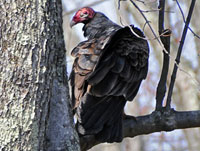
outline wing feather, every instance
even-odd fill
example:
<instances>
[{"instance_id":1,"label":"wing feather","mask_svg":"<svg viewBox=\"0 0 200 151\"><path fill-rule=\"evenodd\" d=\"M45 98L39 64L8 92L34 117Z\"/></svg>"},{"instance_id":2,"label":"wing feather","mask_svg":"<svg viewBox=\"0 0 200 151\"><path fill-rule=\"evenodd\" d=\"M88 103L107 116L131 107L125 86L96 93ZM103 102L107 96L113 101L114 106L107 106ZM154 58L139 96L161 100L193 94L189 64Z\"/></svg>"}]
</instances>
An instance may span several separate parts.
<instances>
[{"instance_id":1,"label":"wing feather","mask_svg":"<svg viewBox=\"0 0 200 151\"><path fill-rule=\"evenodd\" d=\"M112 72L109 72L103 80L102 80L97 84L93 86L90 90L91 94L93 94L95 96L101 97L107 95L109 95L109 93L116 85L116 83L118 79L118 75Z\"/></svg>"},{"instance_id":2,"label":"wing feather","mask_svg":"<svg viewBox=\"0 0 200 151\"><path fill-rule=\"evenodd\" d=\"M112 68L112 72L117 73L123 72L122 71L125 65L125 58L123 57L117 57L114 67Z\"/></svg>"}]
</instances>

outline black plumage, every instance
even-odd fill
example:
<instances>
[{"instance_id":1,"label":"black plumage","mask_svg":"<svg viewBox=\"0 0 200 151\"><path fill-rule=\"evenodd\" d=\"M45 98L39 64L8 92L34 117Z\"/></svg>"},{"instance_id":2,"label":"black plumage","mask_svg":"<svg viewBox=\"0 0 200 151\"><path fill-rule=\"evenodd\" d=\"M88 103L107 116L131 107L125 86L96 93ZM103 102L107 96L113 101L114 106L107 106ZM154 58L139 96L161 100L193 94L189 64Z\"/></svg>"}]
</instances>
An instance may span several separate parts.
<instances>
[{"instance_id":1,"label":"black plumage","mask_svg":"<svg viewBox=\"0 0 200 151\"><path fill-rule=\"evenodd\" d=\"M146 78L148 69L148 63L149 51L148 44L144 37L143 33L132 25L125 27L121 27L108 19L104 14L94 11L90 8L83 8L78 11L73 19L72 25L81 22L85 24L83 28L84 36L89 39L80 43L72 50L72 55L75 59L72 72L70 77L72 90L72 101L73 107L78 118L77 125L77 129L80 135L95 135L97 140L104 142L119 142L123 139L122 129L123 111L126 101L132 101L138 92L142 80ZM78 18L81 13L86 14L85 11L92 16L84 19ZM138 36L134 35L131 30L133 30Z\"/></svg>"}]
</instances>

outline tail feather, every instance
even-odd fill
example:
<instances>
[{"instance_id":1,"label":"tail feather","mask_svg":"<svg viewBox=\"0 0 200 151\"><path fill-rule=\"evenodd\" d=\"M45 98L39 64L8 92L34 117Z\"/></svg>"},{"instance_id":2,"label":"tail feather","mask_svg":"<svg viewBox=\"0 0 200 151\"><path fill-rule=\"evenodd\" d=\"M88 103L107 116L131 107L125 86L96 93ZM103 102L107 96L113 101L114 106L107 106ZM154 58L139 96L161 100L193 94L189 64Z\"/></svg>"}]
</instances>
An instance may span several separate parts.
<instances>
[{"instance_id":1,"label":"tail feather","mask_svg":"<svg viewBox=\"0 0 200 151\"><path fill-rule=\"evenodd\" d=\"M110 143L115 142L121 142L123 137L122 126L122 118L123 110L120 110L122 111L117 113L119 114L114 115L114 120L108 121L110 122L106 124L103 131L102 131L97 135L97 139L102 142L104 142L106 139L106 142Z\"/></svg>"},{"instance_id":2,"label":"tail feather","mask_svg":"<svg viewBox=\"0 0 200 151\"><path fill-rule=\"evenodd\" d=\"M82 98L81 103L77 110L78 116L78 121L77 125L79 134L84 135L95 135L98 140L102 142L104 141L109 142L118 142L122 140L122 123L123 111L126 101L124 97L120 96L116 96L96 97L89 94L87 94Z\"/></svg>"}]
</instances>

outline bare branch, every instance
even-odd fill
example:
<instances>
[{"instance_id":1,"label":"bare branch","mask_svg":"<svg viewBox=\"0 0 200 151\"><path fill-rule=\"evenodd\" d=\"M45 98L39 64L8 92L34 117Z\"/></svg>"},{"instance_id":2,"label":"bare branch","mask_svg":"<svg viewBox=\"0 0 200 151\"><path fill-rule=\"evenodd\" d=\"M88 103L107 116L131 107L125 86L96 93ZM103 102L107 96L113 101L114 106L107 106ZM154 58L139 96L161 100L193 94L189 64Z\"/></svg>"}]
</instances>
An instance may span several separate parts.
<instances>
[{"instance_id":1,"label":"bare branch","mask_svg":"<svg viewBox=\"0 0 200 151\"><path fill-rule=\"evenodd\" d=\"M145 5L145 2L141 0L135 0L142 3Z\"/></svg>"},{"instance_id":2,"label":"bare branch","mask_svg":"<svg viewBox=\"0 0 200 151\"><path fill-rule=\"evenodd\" d=\"M169 110L164 109L166 110L159 111L155 111L151 114L143 116L135 117L130 116L123 121L124 125L123 131L124 135L124 139L126 137L134 137L139 135L148 134L156 132L167 131L171 131L177 129L182 129L189 128L200 127L200 111L194 111L182 112L174 111L173 109ZM90 148L102 142L98 142L95 138L95 137L91 135L89 136L84 136L80 138L81 145L82 151L85 151Z\"/></svg>"},{"instance_id":3,"label":"bare branch","mask_svg":"<svg viewBox=\"0 0 200 151\"><path fill-rule=\"evenodd\" d=\"M166 31L168 32L165 34L169 36L165 36L161 34L164 32L164 21L165 0L160 0L159 5L159 20L158 24L160 37L161 41L163 44L167 52L167 54L163 49L163 65L160 79L157 87L156 96L156 110L161 110L166 91L167 88L166 84L167 78L169 67L169 63L170 45L170 37L171 31L169 30L165 30Z\"/></svg>"},{"instance_id":4,"label":"bare branch","mask_svg":"<svg viewBox=\"0 0 200 151\"><path fill-rule=\"evenodd\" d=\"M142 116L138 116L135 121L135 117L128 119L124 121L124 137L134 137L138 135L147 134L149 134L155 132L168 131L172 131L176 129L184 129L189 128L200 127L200 111L188 111L182 112L176 111L172 109L170 110L162 108L164 109L161 111L155 111L151 113L153 114Z\"/></svg>"},{"instance_id":5,"label":"bare branch","mask_svg":"<svg viewBox=\"0 0 200 151\"><path fill-rule=\"evenodd\" d=\"M186 23L184 14L182 9L178 1L179 0L175 0L181 13L184 23ZM197 34L188 26L189 30L193 33L194 36L200 39L200 36Z\"/></svg>"},{"instance_id":6,"label":"bare branch","mask_svg":"<svg viewBox=\"0 0 200 151\"><path fill-rule=\"evenodd\" d=\"M159 3L159 8L158 6L159 10L159 26L158 24L159 28L159 34L163 34L162 33L164 30L164 15L165 11L164 13L165 7L165 0L160 0Z\"/></svg>"},{"instance_id":7,"label":"bare branch","mask_svg":"<svg viewBox=\"0 0 200 151\"><path fill-rule=\"evenodd\" d=\"M187 32L191 18L195 4L196 0L192 0L189 11L186 21L185 25L181 39L177 54L175 62L176 60L176 63L174 65L173 74L172 72L171 78L168 94L167 98L167 102L166 106L169 110L171 102L171 98L172 94L175 81L178 67L179 63L180 63L180 59L182 51L183 46Z\"/></svg>"},{"instance_id":8,"label":"bare branch","mask_svg":"<svg viewBox=\"0 0 200 151\"><path fill-rule=\"evenodd\" d=\"M135 3L135 2L132 1L134 0L130 0L130 1L136 8L141 14L145 20L147 25L148 25L150 29L154 36L161 45L161 43L159 39L155 33L151 25L150 24L150 23L147 19L143 12L141 10Z\"/></svg>"},{"instance_id":9,"label":"bare branch","mask_svg":"<svg viewBox=\"0 0 200 151\"><path fill-rule=\"evenodd\" d=\"M144 13L146 13L157 12L161 10L159 9L152 9L150 10L140 10ZM166 13L175 13L172 11L163 11Z\"/></svg>"},{"instance_id":10,"label":"bare branch","mask_svg":"<svg viewBox=\"0 0 200 151\"><path fill-rule=\"evenodd\" d=\"M163 65L160 79L157 87L156 96L156 110L161 110L167 88L167 79L169 67L169 55L168 55L170 52L170 36L164 37L165 36L161 36L161 40L165 48L168 52L168 54L164 51L163 52ZM166 31L168 32L167 35L170 35L171 33L171 31L167 29Z\"/></svg>"}]
</instances>

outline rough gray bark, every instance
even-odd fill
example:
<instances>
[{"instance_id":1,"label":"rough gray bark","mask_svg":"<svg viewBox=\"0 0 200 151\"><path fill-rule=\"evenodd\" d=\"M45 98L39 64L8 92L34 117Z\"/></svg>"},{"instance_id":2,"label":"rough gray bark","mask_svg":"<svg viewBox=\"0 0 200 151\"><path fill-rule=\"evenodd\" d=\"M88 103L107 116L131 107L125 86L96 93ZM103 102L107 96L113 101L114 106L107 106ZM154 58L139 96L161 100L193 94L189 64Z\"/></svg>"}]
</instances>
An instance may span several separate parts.
<instances>
[{"instance_id":1,"label":"rough gray bark","mask_svg":"<svg viewBox=\"0 0 200 151\"><path fill-rule=\"evenodd\" d=\"M39 1L35 0L29 1L1 0L0 3L0 84L0 150L8 151L19 150L30 151L43 150L54 151L68 151L66 150L75 151L80 150L79 147L78 137L74 128L72 119L72 115L69 108L69 100L65 61L65 53L62 26L62 8L60 0L55 0L51 1L45 0Z\"/></svg>"}]
</instances>

